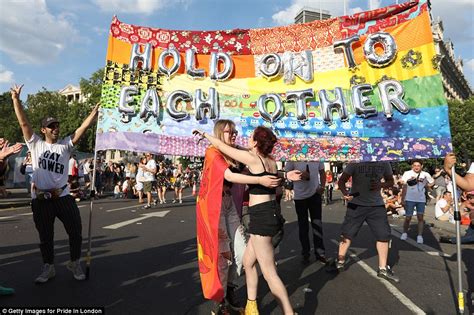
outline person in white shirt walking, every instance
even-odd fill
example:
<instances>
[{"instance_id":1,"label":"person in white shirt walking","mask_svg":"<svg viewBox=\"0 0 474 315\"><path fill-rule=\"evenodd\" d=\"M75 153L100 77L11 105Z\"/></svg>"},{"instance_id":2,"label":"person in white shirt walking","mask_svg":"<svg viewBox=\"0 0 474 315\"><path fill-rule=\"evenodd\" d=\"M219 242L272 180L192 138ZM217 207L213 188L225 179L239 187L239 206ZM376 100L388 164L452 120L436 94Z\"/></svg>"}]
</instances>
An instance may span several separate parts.
<instances>
[{"instance_id":1,"label":"person in white shirt walking","mask_svg":"<svg viewBox=\"0 0 474 315\"><path fill-rule=\"evenodd\" d=\"M145 209L151 208L152 202L152 193L153 183L155 180L155 175L157 171L156 163L151 153L146 153L145 156L147 161L146 165L140 164L139 167L143 169L144 179L143 186L143 190L145 194L146 192L147 198L147 205L144 206L144 210Z\"/></svg>"},{"instance_id":2,"label":"person in white shirt walking","mask_svg":"<svg viewBox=\"0 0 474 315\"><path fill-rule=\"evenodd\" d=\"M429 173L422 170L423 165L421 160L414 160L411 165L412 169L404 173L401 180L403 182L402 195L402 204L405 208L405 219L403 228L403 232L400 238L402 240L406 240L408 236L408 231L411 219L414 214L415 208L418 222L417 239L417 243L422 244L424 241L422 236L424 227L424 213L426 205L426 196L425 194L426 188L434 185L434 180Z\"/></svg>"}]
</instances>

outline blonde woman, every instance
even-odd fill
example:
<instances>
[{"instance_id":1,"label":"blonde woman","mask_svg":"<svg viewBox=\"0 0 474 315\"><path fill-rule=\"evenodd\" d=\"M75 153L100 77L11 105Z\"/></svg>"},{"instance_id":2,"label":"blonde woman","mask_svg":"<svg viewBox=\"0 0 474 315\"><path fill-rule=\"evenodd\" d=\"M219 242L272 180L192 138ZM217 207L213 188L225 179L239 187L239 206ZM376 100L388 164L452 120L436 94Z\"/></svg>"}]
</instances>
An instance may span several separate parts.
<instances>
[{"instance_id":1,"label":"blonde woman","mask_svg":"<svg viewBox=\"0 0 474 315\"><path fill-rule=\"evenodd\" d=\"M257 301L258 275L256 264L258 263L272 293L276 298L285 314L295 314L290 303L287 291L276 270L272 237L282 232L284 222L279 205L276 200L275 187L266 187L260 184L249 184L249 192L250 196L248 212L250 216L249 230L250 236L244 255L243 262L245 270L247 286L247 297L246 314L258 314ZM270 156L277 139L270 129L261 126L256 128L253 134L249 137L248 150L238 149L218 138L201 131L194 130L193 133L209 140L211 144L229 158L247 165L251 177L272 176L277 176L277 168L276 161ZM285 174L291 180L299 180L302 173L296 170Z\"/></svg>"}]
</instances>

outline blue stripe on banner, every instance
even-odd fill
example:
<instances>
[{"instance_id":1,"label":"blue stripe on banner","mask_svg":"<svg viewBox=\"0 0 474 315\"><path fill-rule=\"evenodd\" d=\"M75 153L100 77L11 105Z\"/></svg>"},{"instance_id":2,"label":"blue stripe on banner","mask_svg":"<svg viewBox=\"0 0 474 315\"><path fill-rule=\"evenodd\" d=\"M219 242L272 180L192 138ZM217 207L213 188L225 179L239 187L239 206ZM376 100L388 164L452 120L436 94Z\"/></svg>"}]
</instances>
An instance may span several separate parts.
<instances>
[{"instance_id":1,"label":"blue stripe on banner","mask_svg":"<svg viewBox=\"0 0 474 315\"><path fill-rule=\"evenodd\" d=\"M303 124L296 120L292 113L288 113L290 117L285 117L277 121L272 125L261 118L247 117L241 119L241 124L244 136L249 136L257 126L262 125L272 127L278 133L279 137L290 138L316 138L322 136L328 136L374 138L381 138L385 137L398 138L425 138L450 137L450 132L448 116L448 108L446 104L442 106L427 108L412 108L408 114L402 114L395 109L391 120L388 120L382 112L375 116L367 118L360 118L351 113L349 121L341 122L335 113L333 123L329 125L323 122L321 118L309 118L307 122Z\"/></svg>"}]
</instances>

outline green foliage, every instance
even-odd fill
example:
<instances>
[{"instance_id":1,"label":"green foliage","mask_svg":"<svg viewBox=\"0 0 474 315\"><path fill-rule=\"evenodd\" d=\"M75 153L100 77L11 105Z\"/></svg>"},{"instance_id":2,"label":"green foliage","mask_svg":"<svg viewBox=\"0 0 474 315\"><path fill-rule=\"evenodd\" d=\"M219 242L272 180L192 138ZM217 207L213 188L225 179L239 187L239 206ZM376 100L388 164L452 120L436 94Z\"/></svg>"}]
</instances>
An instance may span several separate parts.
<instances>
[{"instance_id":1,"label":"green foliage","mask_svg":"<svg viewBox=\"0 0 474 315\"><path fill-rule=\"evenodd\" d=\"M8 139L11 143L20 142L24 142L21 130L17 121L15 113L13 109L13 104L10 91L0 94L0 137Z\"/></svg>"},{"instance_id":2,"label":"green foliage","mask_svg":"<svg viewBox=\"0 0 474 315\"><path fill-rule=\"evenodd\" d=\"M459 160L465 162L471 162L474 158L474 97L472 97L463 103L456 101L448 101L449 111L450 126L452 137L453 149Z\"/></svg>"}]
</instances>

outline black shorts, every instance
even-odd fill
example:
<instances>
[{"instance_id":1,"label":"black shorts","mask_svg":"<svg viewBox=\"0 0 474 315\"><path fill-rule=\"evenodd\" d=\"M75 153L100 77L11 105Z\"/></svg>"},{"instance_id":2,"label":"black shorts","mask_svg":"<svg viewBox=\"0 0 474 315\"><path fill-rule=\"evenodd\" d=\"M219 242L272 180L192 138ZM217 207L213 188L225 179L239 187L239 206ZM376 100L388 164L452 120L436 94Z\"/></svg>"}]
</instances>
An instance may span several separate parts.
<instances>
[{"instance_id":1,"label":"black shorts","mask_svg":"<svg viewBox=\"0 0 474 315\"><path fill-rule=\"evenodd\" d=\"M366 222L374 235L377 241L389 241L391 237L391 229L387 217L385 206L362 206L353 204L349 204L347 210L341 230L341 235L346 238L352 240L356 237L363 223Z\"/></svg>"},{"instance_id":2,"label":"black shorts","mask_svg":"<svg viewBox=\"0 0 474 315\"><path fill-rule=\"evenodd\" d=\"M248 232L250 234L265 236L275 236L283 230L284 223L285 221L281 214L280 205L274 200L265 202L249 207L248 210L249 217Z\"/></svg>"}]
</instances>

